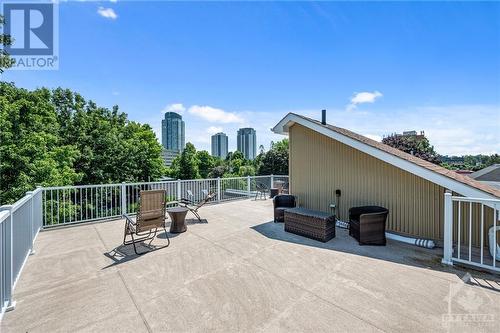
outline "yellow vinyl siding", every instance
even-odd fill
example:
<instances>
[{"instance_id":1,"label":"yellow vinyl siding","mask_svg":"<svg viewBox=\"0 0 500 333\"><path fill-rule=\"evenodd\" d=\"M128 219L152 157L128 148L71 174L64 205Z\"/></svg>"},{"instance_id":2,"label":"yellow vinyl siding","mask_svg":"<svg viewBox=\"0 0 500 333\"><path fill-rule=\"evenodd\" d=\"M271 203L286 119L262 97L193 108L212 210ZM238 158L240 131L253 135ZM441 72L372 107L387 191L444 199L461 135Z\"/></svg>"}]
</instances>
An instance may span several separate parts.
<instances>
[{"instance_id":1,"label":"yellow vinyl siding","mask_svg":"<svg viewBox=\"0 0 500 333\"><path fill-rule=\"evenodd\" d=\"M344 221L348 220L348 209L353 206L368 205L379 205L390 209L387 226L389 230L404 234L434 239L442 239L442 231L444 188L368 155L298 124L294 124L290 129L290 184L292 193L298 196L299 205L309 208L328 212L330 203L335 203L335 190L339 188L342 192L339 204L338 216Z\"/></svg>"}]
</instances>

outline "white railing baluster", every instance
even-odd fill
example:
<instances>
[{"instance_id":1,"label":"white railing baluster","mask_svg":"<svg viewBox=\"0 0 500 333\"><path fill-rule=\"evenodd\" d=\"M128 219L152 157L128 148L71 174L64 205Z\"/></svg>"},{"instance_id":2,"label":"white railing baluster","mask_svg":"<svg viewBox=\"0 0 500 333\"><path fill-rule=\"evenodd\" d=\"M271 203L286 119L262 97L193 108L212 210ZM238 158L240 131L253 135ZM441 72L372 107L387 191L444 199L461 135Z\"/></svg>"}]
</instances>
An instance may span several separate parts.
<instances>
[{"instance_id":1,"label":"white railing baluster","mask_svg":"<svg viewBox=\"0 0 500 333\"><path fill-rule=\"evenodd\" d=\"M443 253L443 257L442 262L445 264L452 265L452 259L453 249L452 245L453 229L453 209L452 194L447 191L444 195L444 236Z\"/></svg>"},{"instance_id":2,"label":"white railing baluster","mask_svg":"<svg viewBox=\"0 0 500 333\"><path fill-rule=\"evenodd\" d=\"M458 204L458 247L457 245L458 251L458 258L461 259L461 201L459 201Z\"/></svg>"},{"instance_id":3,"label":"white railing baluster","mask_svg":"<svg viewBox=\"0 0 500 333\"><path fill-rule=\"evenodd\" d=\"M480 257L480 263L483 264L483 260L484 244L484 205L485 204L481 203L481 238Z\"/></svg>"},{"instance_id":4,"label":"white railing baluster","mask_svg":"<svg viewBox=\"0 0 500 333\"><path fill-rule=\"evenodd\" d=\"M496 230L497 224L497 212L498 206L496 205L494 205L493 211L493 215L494 223L493 228L494 235L493 240L493 267L496 268L497 248L498 243L497 240L497 228Z\"/></svg>"},{"instance_id":5,"label":"white railing baluster","mask_svg":"<svg viewBox=\"0 0 500 333\"><path fill-rule=\"evenodd\" d=\"M469 261L473 260L472 259L472 202L470 202L469 205Z\"/></svg>"},{"instance_id":6,"label":"white railing baluster","mask_svg":"<svg viewBox=\"0 0 500 333\"><path fill-rule=\"evenodd\" d=\"M54 224L53 206L53 192L51 189L51 224Z\"/></svg>"}]
</instances>

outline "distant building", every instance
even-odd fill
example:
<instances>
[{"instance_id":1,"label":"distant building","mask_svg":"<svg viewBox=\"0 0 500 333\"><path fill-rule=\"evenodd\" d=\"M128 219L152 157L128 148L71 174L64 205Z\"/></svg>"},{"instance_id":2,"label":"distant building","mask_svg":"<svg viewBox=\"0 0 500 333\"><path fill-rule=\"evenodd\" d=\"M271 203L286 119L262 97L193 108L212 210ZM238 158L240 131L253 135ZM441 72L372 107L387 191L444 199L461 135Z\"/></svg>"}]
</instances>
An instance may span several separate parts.
<instances>
[{"instance_id":1,"label":"distant building","mask_svg":"<svg viewBox=\"0 0 500 333\"><path fill-rule=\"evenodd\" d=\"M162 152L163 159L166 166L171 166L173 161L180 153L180 151L176 150L171 150L163 149Z\"/></svg>"},{"instance_id":2,"label":"distant building","mask_svg":"<svg viewBox=\"0 0 500 333\"><path fill-rule=\"evenodd\" d=\"M171 165L173 160L176 156L180 154L185 147L185 124L183 120L182 121L182 116L174 112L166 112L163 120L162 121L162 145L164 149L163 152L164 161L167 166Z\"/></svg>"},{"instance_id":3,"label":"distant building","mask_svg":"<svg viewBox=\"0 0 500 333\"><path fill-rule=\"evenodd\" d=\"M249 160L255 159L257 150L256 137L256 131L252 128L240 128L237 133L237 150L243 153L244 157Z\"/></svg>"},{"instance_id":4,"label":"distant building","mask_svg":"<svg viewBox=\"0 0 500 333\"><path fill-rule=\"evenodd\" d=\"M166 112L163 120L162 121L162 144L164 148L168 150L179 151L179 152L183 150L185 146L185 124L183 120L182 121L182 116L174 112Z\"/></svg>"},{"instance_id":5,"label":"distant building","mask_svg":"<svg viewBox=\"0 0 500 333\"><path fill-rule=\"evenodd\" d=\"M216 134L211 137L211 150L212 156L221 157L219 158L225 159L228 153L228 138L226 134L221 132Z\"/></svg>"},{"instance_id":6,"label":"distant building","mask_svg":"<svg viewBox=\"0 0 500 333\"><path fill-rule=\"evenodd\" d=\"M425 139L425 133L424 131L420 131L420 133L416 133L418 132L414 130L409 130L411 131L403 131L403 133L401 134L395 133L388 136L391 137L389 136L402 137L412 137L416 139L417 141L420 140Z\"/></svg>"}]
</instances>

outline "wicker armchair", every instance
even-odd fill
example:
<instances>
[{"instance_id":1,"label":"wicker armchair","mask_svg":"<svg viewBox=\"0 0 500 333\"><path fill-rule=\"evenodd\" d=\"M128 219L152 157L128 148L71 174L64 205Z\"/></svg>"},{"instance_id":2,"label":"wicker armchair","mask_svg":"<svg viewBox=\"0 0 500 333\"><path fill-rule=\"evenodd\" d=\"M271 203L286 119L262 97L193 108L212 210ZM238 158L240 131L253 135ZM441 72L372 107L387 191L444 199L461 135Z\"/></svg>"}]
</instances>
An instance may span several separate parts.
<instances>
[{"instance_id":1,"label":"wicker armchair","mask_svg":"<svg viewBox=\"0 0 500 333\"><path fill-rule=\"evenodd\" d=\"M388 211L386 208L377 206L363 206L361 207L354 207L349 209L349 222L350 226L349 230L349 234L354 237L358 241L360 245L386 245L385 227Z\"/></svg>"},{"instance_id":2,"label":"wicker armchair","mask_svg":"<svg viewBox=\"0 0 500 333\"><path fill-rule=\"evenodd\" d=\"M284 222L284 211L290 208L292 208L296 207L296 197L292 195L286 194L281 194L283 195L278 195L273 198L274 214L274 222Z\"/></svg>"}]
</instances>

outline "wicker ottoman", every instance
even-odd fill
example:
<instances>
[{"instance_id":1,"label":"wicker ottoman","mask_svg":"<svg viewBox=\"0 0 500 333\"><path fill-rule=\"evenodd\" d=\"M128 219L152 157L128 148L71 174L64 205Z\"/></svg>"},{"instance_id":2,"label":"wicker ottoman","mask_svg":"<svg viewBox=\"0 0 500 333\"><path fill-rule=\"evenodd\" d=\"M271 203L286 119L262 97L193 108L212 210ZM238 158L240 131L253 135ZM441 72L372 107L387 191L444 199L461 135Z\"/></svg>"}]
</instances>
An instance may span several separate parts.
<instances>
[{"instance_id":1,"label":"wicker ottoman","mask_svg":"<svg viewBox=\"0 0 500 333\"><path fill-rule=\"evenodd\" d=\"M285 231L289 232L310 238L324 242L328 241L335 237L335 217L326 213L320 212L298 207L298 208L287 209L284 213L284 217Z\"/></svg>"}]
</instances>

